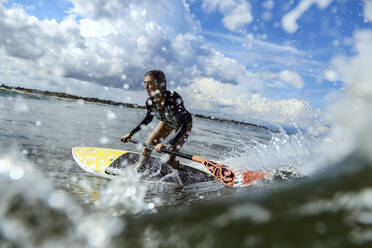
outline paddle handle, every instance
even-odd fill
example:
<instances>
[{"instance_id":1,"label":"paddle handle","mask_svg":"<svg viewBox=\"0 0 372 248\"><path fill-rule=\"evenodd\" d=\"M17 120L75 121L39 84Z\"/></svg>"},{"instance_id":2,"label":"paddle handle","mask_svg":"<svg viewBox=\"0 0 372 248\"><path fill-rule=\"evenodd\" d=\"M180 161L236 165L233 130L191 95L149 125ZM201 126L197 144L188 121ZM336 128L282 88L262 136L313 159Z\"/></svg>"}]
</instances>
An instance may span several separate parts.
<instances>
[{"instance_id":1,"label":"paddle handle","mask_svg":"<svg viewBox=\"0 0 372 248\"><path fill-rule=\"evenodd\" d=\"M170 150L169 149L161 148L160 151L166 153L177 156L181 157L186 159L193 160L193 156L189 154L179 152ZM155 150L155 146L149 144L143 143L141 143L135 140L129 139L128 141L134 144L140 144L145 147L152 150Z\"/></svg>"}]
</instances>

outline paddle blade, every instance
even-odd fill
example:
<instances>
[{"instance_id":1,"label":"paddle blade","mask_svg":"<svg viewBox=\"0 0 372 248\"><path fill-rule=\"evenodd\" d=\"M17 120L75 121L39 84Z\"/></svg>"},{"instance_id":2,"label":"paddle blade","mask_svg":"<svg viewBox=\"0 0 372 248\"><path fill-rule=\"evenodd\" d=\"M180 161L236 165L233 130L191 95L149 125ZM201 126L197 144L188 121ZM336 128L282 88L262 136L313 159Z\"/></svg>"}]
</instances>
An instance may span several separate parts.
<instances>
[{"instance_id":1,"label":"paddle blade","mask_svg":"<svg viewBox=\"0 0 372 248\"><path fill-rule=\"evenodd\" d=\"M239 183L239 181L236 183L240 184L244 186L248 186L252 184L255 180L261 179L265 179L267 174L266 172L262 172L246 171L242 172L242 171L237 172L242 175L241 181Z\"/></svg>"},{"instance_id":2,"label":"paddle blade","mask_svg":"<svg viewBox=\"0 0 372 248\"><path fill-rule=\"evenodd\" d=\"M222 164L217 163L197 156L193 156L192 159L193 161L198 162L204 165L217 180L224 184L228 186L248 186L252 184L255 180L260 179L264 179L267 173L263 172L246 171L244 172L230 169L230 168Z\"/></svg>"}]
</instances>

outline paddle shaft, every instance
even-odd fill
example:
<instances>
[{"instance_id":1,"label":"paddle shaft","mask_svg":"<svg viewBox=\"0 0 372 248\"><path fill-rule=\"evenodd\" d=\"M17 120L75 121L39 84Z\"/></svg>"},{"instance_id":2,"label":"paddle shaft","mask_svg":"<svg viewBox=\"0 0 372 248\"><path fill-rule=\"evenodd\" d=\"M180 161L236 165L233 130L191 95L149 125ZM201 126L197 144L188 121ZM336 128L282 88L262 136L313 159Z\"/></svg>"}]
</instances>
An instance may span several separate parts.
<instances>
[{"instance_id":1,"label":"paddle shaft","mask_svg":"<svg viewBox=\"0 0 372 248\"><path fill-rule=\"evenodd\" d=\"M189 154L178 152L167 149L161 148L160 151L166 153L177 156L181 157L186 159L193 160L193 156ZM143 143L141 143L137 141L130 139L128 141L135 144L140 144L145 147L150 149L155 150L155 146L149 144Z\"/></svg>"}]
</instances>

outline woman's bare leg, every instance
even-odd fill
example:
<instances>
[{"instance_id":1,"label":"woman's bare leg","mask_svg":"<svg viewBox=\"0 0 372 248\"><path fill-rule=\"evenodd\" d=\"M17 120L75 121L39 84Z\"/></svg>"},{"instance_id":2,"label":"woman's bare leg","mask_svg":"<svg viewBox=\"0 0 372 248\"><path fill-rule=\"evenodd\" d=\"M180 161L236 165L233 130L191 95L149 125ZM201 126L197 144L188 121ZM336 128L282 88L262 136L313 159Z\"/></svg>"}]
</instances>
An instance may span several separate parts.
<instances>
[{"instance_id":1,"label":"woman's bare leg","mask_svg":"<svg viewBox=\"0 0 372 248\"><path fill-rule=\"evenodd\" d=\"M170 150L178 152L182 147L184 143L185 143L191 132L192 127L192 123L190 123L187 128L187 131L185 135L178 141L174 147L170 148ZM171 155L169 159L166 163L174 169L179 170L180 168L180 163L177 159L176 161L176 156L172 155ZM177 131L178 130L174 131L177 132Z\"/></svg>"},{"instance_id":2,"label":"woman's bare leg","mask_svg":"<svg viewBox=\"0 0 372 248\"><path fill-rule=\"evenodd\" d=\"M155 146L160 143L172 132L172 129L170 125L165 122L161 121L160 121L151 134L145 143ZM142 172L146 169L146 163L152 151L151 149L144 148L142 152L142 157L138 167L137 166L137 171Z\"/></svg>"}]
</instances>

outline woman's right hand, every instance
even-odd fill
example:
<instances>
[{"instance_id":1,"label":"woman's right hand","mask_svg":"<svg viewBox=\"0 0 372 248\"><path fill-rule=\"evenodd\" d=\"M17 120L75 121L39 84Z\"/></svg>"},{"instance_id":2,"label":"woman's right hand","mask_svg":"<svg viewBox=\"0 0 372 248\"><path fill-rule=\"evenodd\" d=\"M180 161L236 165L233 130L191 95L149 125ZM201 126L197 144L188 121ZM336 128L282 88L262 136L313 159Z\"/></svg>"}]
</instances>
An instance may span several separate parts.
<instances>
[{"instance_id":1,"label":"woman's right hand","mask_svg":"<svg viewBox=\"0 0 372 248\"><path fill-rule=\"evenodd\" d=\"M131 139L132 135L130 133L125 135L121 138L121 140L124 144L125 143L130 139Z\"/></svg>"}]
</instances>

